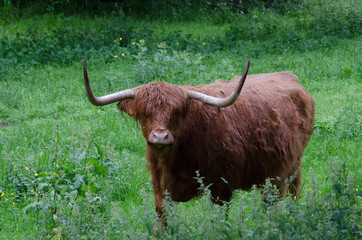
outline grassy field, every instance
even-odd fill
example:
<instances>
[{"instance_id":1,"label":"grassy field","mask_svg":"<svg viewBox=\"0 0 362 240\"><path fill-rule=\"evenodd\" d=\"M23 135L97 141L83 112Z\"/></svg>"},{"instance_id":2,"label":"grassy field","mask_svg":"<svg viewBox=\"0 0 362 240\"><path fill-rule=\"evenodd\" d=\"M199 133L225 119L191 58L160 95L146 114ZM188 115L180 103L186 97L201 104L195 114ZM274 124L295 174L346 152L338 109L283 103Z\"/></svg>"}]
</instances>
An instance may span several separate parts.
<instances>
[{"instance_id":1,"label":"grassy field","mask_svg":"<svg viewBox=\"0 0 362 240\"><path fill-rule=\"evenodd\" d=\"M362 181L361 164L362 79L360 6L355 1L337 2L335 6L323 6L324 1L311 1L307 7L284 14L271 10L256 10L244 15L235 15L211 21L207 17L190 21L149 20L116 15L91 17L87 15L61 16L54 14L6 18L0 19L0 239L255 239L361 239L361 185ZM99 108L88 103L83 85L82 62L85 56L88 61L88 73L95 93L99 95L139 85L152 80L195 85L221 79L230 79L241 74L247 60L251 60L250 74L273 72L289 70L294 73L316 101L315 131L303 157L303 184L301 200L294 202L289 197L267 208L260 200L260 193L256 190L249 192L235 192L230 207L228 220L224 218L225 208L212 205L207 187L201 186L206 195L186 203L165 202L169 221L168 232L151 235L156 218L151 180L146 168L145 150L146 144L139 127L130 118L119 113L115 104ZM265 188L272 188L267 182Z\"/></svg>"}]
</instances>

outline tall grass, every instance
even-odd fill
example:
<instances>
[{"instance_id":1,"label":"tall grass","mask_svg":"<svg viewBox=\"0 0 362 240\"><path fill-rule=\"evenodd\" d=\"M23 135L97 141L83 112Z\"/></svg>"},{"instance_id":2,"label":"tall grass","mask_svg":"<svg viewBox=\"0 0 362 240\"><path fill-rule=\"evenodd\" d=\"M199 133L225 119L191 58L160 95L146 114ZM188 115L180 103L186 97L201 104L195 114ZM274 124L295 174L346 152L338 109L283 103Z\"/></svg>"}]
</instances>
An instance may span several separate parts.
<instances>
[{"instance_id":1,"label":"tall grass","mask_svg":"<svg viewBox=\"0 0 362 240\"><path fill-rule=\"evenodd\" d=\"M292 239L308 238L323 239L361 239L361 118L362 114L361 101L361 45L360 6L354 1L344 2L304 1L291 8L272 9L261 7L238 14L225 10L195 21L180 22L168 19L154 19L150 22L118 13L108 16L91 17L86 15L60 16L55 12L43 16L0 18L0 239L82 239ZM302 196L298 202L287 197L268 207L260 199L260 191L235 192L228 209L211 204L209 189L200 183L200 187L205 193L201 198L185 203L165 202L169 224L167 231L153 235L153 227L157 224L150 175L146 170L145 143L139 128L130 118L120 115L114 105L98 108L91 105L86 98L82 80L82 61L85 56L88 60L88 69L93 88L98 95L136 86L151 81L165 81L177 84L205 84L219 78L228 80L240 74L247 59L251 59L250 74L289 70L298 76L301 83L316 100L316 116L314 133L303 157L303 179ZM266 181L266 188L273 192L273 187Z\"/></svg>"}]
</instances>

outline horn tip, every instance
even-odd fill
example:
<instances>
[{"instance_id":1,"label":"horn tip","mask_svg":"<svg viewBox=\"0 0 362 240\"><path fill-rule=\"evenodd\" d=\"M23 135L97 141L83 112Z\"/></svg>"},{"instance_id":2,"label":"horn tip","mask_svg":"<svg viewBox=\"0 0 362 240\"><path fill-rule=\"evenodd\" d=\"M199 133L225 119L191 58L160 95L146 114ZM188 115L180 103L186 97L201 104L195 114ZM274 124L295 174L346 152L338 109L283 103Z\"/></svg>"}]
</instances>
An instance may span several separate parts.
<instances>
[{"instance_id":1,"label":"horn tip","mask_svg":"<svg viewBox=\"0 0 362 240\"><path fill-rule=\"evenodd\" d=\"M246 66L244 73L245 74L247 74L249 70L250 62L250 60L248 60Z\"/></svg>"}]
</instances>

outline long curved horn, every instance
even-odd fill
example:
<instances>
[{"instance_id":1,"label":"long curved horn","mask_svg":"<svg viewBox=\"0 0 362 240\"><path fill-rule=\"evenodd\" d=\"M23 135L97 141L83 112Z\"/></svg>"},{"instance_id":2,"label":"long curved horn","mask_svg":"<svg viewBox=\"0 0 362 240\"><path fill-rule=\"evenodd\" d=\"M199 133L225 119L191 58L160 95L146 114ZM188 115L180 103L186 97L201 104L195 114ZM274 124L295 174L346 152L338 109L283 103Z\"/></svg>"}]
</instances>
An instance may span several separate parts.
<instances>
[{"instance_id":1,"label":"long curved horn","mask_svg":"<svg viewBox=\"0 0 362 240\"><path fill-rule=\"evenodd\" d=\"M249 60L242 76L237 86L232 93L228 96L224 98L214 97L209 95L194 91L190 90L187 90L188 96L191 99L195 99L200 101L206 104L220 108L226 107L234 103L238 97L243 86L247 75L250 63L250 60Z\"/></svg>"},{"instance_id":2,"label":"long curved horn","mask_svg":"<svg viewBox=\"0 0 362 240\"><path fill-rule=\"evenodd\" d=\"M137 92L133 89L129 89L121 91L107 95L99 97L96 97L93 92L90 85L87 72L86 59L84 59L83 67L85 86L86 90L89 101L93 104L97 106L103 106L109 104L127 99L134 98Z\"/></svg>"}]
</instances>

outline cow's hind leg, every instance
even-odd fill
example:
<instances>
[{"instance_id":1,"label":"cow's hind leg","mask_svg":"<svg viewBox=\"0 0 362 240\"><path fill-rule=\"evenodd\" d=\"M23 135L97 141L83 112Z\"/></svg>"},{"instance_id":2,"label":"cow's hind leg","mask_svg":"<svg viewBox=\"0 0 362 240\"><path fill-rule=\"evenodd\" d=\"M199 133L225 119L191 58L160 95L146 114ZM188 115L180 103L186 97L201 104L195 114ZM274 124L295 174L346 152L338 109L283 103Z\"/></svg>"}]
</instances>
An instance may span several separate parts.
<instances>
[{"instance_id":1,"label":"cow's hind leg","mask_svg":"<svg viewBox=\"0 0 362 240\"><path fill-rule=\"evenodd\" d=\"M284 197L286 190L286 185L284 181L278 177L274 178L268 178L265 182L264 184L260 185L260 187L262 199L267 205L271 205L279 200L279 198Z\"/></svg>"},{"instance_id":2,"label":"cow's hind leg","mask_svg":"<svg viewBox=\"0 0 362 240\"><path fill-rule=\"evenodd\" d=\"M263 201L269 205L274 203L276 202L281 198L285 197L288 191L290 192L294 200L297 200L299 196L301 189L301 182L302 184L301 178L302 174L301 173L301 166L292 176L284 178L285 179L276 178L278 179L270 179L266 181L265 185L261 185L261 193Z\"/></svg>"},{"instance_id":3,"label":"cow's hind leg","mask_svg":"<svg viewBox=\"0 0 362 240\"><path fill-rule=\"evenodd\" d=\"M289 191L292 195L293 199L298 199L300 194L302 182L302 170L300 166L295 174L293 179L288 189Z\"/></svg>"}]
</instances>

